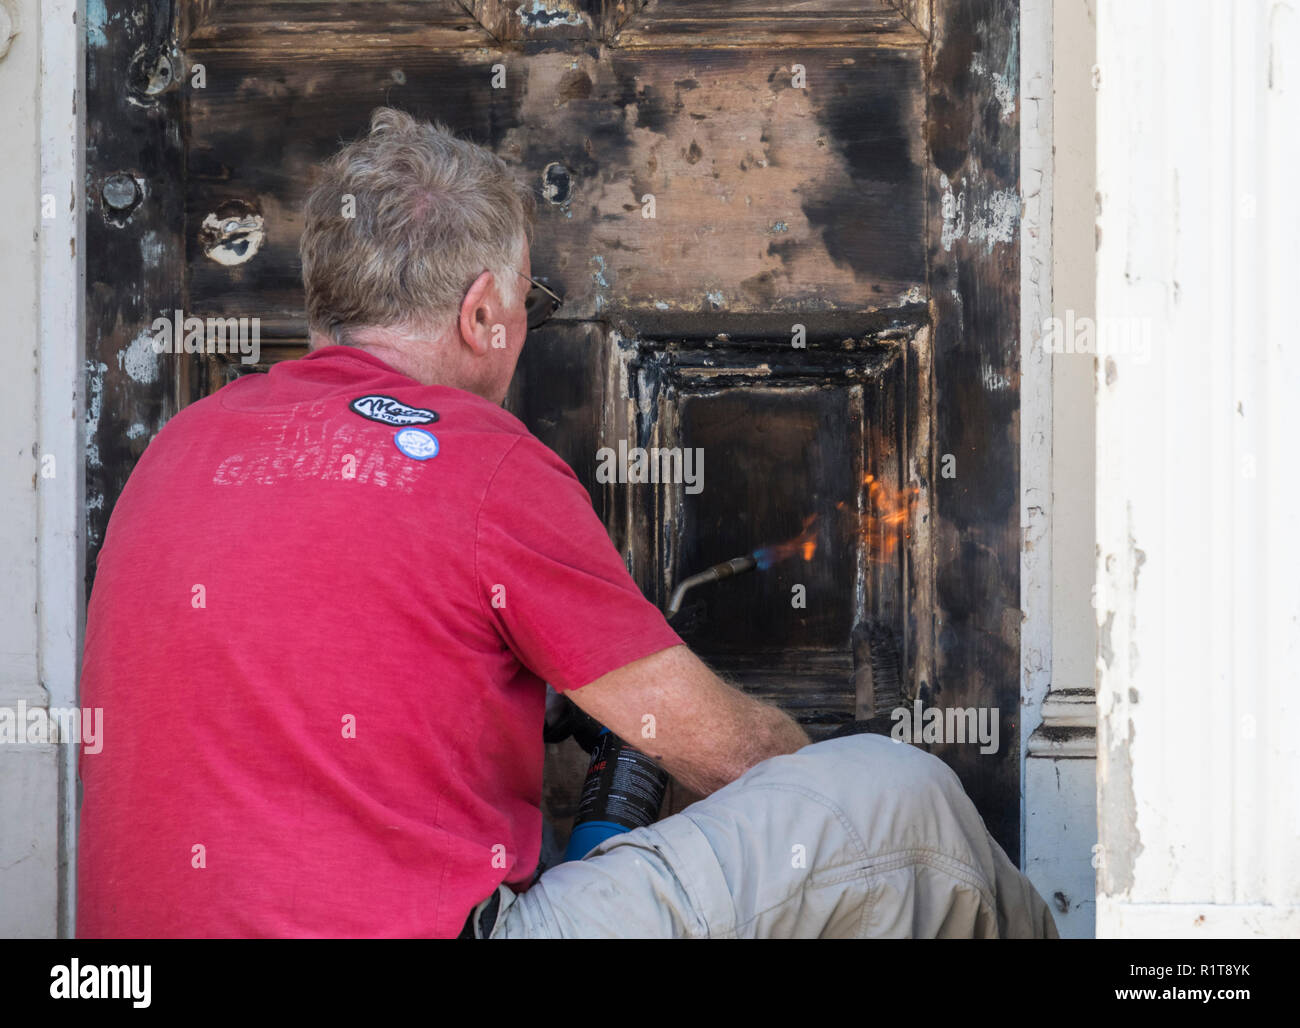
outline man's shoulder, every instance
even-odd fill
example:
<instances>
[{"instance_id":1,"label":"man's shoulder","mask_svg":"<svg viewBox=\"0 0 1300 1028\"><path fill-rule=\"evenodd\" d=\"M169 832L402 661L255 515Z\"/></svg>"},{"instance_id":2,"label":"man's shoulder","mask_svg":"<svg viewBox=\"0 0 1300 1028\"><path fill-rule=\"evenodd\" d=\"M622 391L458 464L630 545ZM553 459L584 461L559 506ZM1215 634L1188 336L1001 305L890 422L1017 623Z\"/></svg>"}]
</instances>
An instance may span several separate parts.
<instances>
[{"instance_id":1,"label":"man's shoulder","mask_svg":"<svg viewBox=\"0 0 1300 1028\"><path fill-rule=\"evenodd\" d=\"M454 470L458 479L485 491L495 479L494 492L520 497L531 492L553 493L562 480L568 486L578 482L571 468L511 412L479 396L452 387L394 380L364 381L342 386L338 383L276 383L271 375L250 373L184 408L171 418L145 450L149 462L163 467L208 451L254 463L264 450L270 462L276 453L325 448L328 452L354 444L395 461L403 479L429 479L436 489L446 486L442 470ZM427 468L434 474L415 474Z\"/></svg>"},{"instance_id":2,"label":"man's shoulder","mask_svg":"<svg viewBox=\"0 0 1300 1028\"><path fill-rule=\"evenodd\" d=\"M245 374L180 410L167 424L190 428L228 415L251 415L277 421L296 418L324 418L347 414L346 420L362 426L369 421L378 429L415 426L501 435L510 443L517 437L534 438L526 426L509 411L473 394L449 386L419 384L411 381L359 382L352 386L335 383L293 383L292 388L277 387L270 373Z\"/></svg>"}]
</instances>

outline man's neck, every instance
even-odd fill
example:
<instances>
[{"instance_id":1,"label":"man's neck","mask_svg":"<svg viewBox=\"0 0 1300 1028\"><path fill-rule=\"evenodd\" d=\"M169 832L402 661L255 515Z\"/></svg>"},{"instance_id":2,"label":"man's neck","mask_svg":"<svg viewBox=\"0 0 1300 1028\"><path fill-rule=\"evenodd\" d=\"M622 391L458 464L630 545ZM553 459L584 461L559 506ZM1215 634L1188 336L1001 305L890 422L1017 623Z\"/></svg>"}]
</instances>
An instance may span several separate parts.
<instances>
[{"instance_id":1,"label":"man's neck","mask_svg":"<svg viewBox=\"0 0 1300 1028\"><path fill-rule=\"evenodd\" d=\"M438 365L435 355L439 352L440 341L420 339L383 329L362 329L351 333L348 344L377 358L398 372L424 385L449 384ZM335 344L334 339L315 333L311 340L312 350Z\"/></svg>"},{"instance_id":2,"label":"man's neck","mask_svg":"<svg viewBox=\"0 0 1300 1028\"><path fill-rule=\"evenodd\" d=\"M377 358L396 371L424 385L442 385L472 393L499 405L501 401L484 395L479 389L449 368L444 358L450 344L440 338L434 339L411 336L385 328L367 328L350 332L348 344ZM312 334L310 348L315 349L336 344L333 339L322 334Z\"/></svg>"}]
</instances>

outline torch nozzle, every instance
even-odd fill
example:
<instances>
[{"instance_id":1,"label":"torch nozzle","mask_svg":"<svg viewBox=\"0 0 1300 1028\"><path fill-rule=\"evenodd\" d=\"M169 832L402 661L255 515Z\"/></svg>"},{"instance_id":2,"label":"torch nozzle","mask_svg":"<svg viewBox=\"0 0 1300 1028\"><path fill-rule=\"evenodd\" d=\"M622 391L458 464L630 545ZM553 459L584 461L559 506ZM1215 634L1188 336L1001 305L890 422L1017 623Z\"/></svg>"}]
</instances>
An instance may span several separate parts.
<instances>
[{"instance_id":1,"label":"torch nozzle","mask_svg":"<svg viewBox=\"0 0 1300 1028\"><path fill-rule=\"evenodd\" d=\"M671 594L667 609L667 617L671 618L678 613L687 592L696 586L720 580L750 571L757 567L757 561L753 555L747 555L716 564L679 582Z\"/></svg>"}]
</instances>

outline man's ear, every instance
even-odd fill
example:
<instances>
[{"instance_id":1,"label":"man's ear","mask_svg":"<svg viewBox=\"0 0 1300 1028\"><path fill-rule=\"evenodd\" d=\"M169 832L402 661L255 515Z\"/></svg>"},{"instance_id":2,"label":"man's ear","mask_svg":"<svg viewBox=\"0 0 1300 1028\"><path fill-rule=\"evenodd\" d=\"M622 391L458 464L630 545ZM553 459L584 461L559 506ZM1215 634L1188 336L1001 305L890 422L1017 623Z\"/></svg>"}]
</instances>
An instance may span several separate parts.
<instances>
[{"instance_id":1,"label":"man's ear","mask_svg":"<svg viewBox=\"0 0 1300 1028\"><path fill-rule=\"evenodd\" d=\"M496 320L496 297L493 274L489 271L484 271L469 288L461 304L458 326L461 341L477 356L485 356L491 348L493 325Z\"/></svg>"}]
</instances>

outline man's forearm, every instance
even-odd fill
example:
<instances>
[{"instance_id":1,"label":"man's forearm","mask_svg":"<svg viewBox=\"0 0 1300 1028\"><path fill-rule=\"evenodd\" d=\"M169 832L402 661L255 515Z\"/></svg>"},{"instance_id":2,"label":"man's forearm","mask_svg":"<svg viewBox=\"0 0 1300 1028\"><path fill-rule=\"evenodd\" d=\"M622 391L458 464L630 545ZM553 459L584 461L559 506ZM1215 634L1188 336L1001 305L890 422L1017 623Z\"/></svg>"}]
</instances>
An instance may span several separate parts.
<instances>
[{"instance_id":1,"label":"man's forearm","mask_svg":"<svg viewBox=\"0 0 1300 1028\"><path fill-rule=\"evenodd\" d=\"M746 713L732 724L729 743L711 748L715 754L726 754L709 766L697 765L674 767L671 762L665 762L664 767L690 791L706 796L735 780L755 765L772 757L795 752L811 742L804 730L780 708L746 699Z\"/></svg>"},{"instance_id":2,"label":"man's forearm","mask_svg":"<svg viewBox=\"0 0 1300 1028\"><path fill-rule=\"evenodd\" d=\"M685 787L703 797L730 783L760 762L774 756L791 753L811 743L801 728L779 708L758 701L720 678L683 644L662 650L615 670L573 692L572 699L585 713L655 760ZM643 731L648 714L658 730L646 736Z\"/></svg>"}]
</instances>

